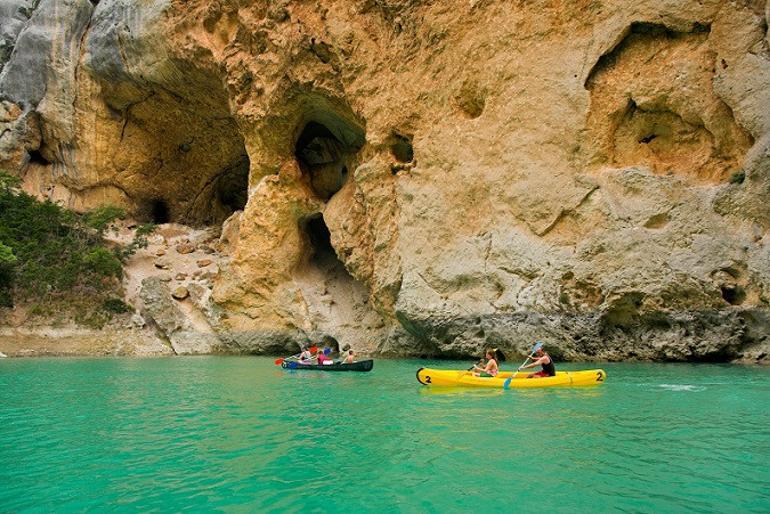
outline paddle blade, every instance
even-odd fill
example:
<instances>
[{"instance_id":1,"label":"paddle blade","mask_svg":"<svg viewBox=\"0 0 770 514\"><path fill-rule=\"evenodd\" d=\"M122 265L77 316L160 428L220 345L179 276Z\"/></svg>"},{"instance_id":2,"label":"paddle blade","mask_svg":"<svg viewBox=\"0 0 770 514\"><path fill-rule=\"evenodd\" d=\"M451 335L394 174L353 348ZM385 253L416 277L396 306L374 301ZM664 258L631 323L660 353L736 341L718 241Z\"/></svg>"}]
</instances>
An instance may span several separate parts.
<instances>
[{"instance_id":1,"label":"paddle blade","mask_svg":"<svg viewBox=\"0 0 770 514\"><path fill-rule=\"evenodd\" d=\"M534 353L540 349L542 348L543 344L542 342L537 342L530 353Z\"/></svg>"},{"instance_id":2,"label":"paddle blade","mask_svg":"<svg viewBox=\"0 0 770 514\"><path fill-rule=\"evenodd\" d=\"M503 384L503 389L505 390L509 390L510 386L513 376L511 376L506 379Z\"/></svg>"},{"instance_id":3,"label":"paddle blade","mask_svg":"<svg viewBox=\"0 0 770 514\"><path fill-rule=\"evenodd\" d=\"M298 363L294 361L288 363L288 368L291 369L295 369L298 367Z\"/></svg>"},{"instance_id":4,"label":"paddle blade","mask_svg":"<svg viewBox=\"0 0 770 514\"><path fill-rule=\"evenodd\" d=\"M327 347L326 346L323 350L323 354L325 355L329 355L331 352L332 351L331 348Z\"/></svg>"},{"instance_id":5,"label":"paddle blade","mask_svg":"<svg viewBox=\"0 0 770 514\"><path fill-rule=\"evenodd\" d=\"M282 358L279 358L274 361L275 366L276 365L281 365L284 361L286 359Z\"/></svg>"}]
</instances>

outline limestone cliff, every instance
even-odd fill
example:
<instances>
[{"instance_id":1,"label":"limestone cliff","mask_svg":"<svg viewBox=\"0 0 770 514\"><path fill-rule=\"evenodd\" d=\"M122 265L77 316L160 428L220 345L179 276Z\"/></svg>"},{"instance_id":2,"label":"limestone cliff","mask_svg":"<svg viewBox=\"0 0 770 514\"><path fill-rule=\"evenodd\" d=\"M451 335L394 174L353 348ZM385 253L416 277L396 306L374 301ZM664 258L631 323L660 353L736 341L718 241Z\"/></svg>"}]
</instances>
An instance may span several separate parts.
<instances>
[{"instance_id":1,"label":"limestone cliff","mask_svg":"<svg viewBox=\"0 0 770 514\"><path fill-rule=\"evenodd\" d=\"M770 50L767 25L770 8L760 1L505 0L323 0L317 1L201 0L0 0L0 165L23 176L26 190L81 210L107 203L125 206L139 219L223 228L212 254L220 270L184 308L170 300L171 287L149 278L135 300L177 351L286 351L298 341L327 334L369 353L468 356L487 344L521 352L540 339L561 358L716 360L767 358L770 329Z\"/></svg>"}]
</instances>

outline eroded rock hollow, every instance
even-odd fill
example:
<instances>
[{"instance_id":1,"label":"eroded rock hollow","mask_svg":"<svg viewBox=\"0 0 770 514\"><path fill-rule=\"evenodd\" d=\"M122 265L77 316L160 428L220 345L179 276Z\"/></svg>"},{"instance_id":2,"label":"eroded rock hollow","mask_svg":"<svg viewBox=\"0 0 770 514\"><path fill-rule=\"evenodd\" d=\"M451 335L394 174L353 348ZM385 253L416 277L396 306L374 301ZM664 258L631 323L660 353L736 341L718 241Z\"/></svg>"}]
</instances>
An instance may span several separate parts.
<instances>
[{"instance_id":1,"label":"eroded rock hollow","mask_svg":"<svg viewBox=\"0 0 770 514\"><path fill-rule=\"evenodd\" d=\"M770 56L765 5L761 2L685 1L383 1L324 0L317 2L126 0L4 0L0 5L0 165L23 178L25 190L80 211L108 203L125 207L140 221L184 224L222 235L198 246L182 240L180 254L209 251L197 265L217 272L175 274L190 293L168 301L174 285L159 279L129 280L127 295L179 351L285 352L302 342L327 336L365 352L395 355L469 356L489 345L520 353L542 340L557 357L570 359L753 360L767 358L770 309ZM175 264L162 261L155 268L169 271Z\"/></svg>"}]
</instances>

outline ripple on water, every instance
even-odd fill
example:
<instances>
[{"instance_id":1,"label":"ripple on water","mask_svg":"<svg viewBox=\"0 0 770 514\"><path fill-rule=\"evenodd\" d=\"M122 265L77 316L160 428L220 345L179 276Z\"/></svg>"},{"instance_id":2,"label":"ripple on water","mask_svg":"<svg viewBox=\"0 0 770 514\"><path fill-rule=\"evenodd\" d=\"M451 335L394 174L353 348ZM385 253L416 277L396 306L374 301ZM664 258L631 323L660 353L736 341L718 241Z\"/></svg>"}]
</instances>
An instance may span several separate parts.
<instances>
[{"instance_id":1,"label":"ripple on water","mask_svg":"<svg viewBox=\"0 0 770 514\"><path fill-rule=\"evenodd\" d=\"M657 387L659 387L666 390L680 392L698 392L703 391L707 388L705 386L701 386L686 384L661 384Z\"/></svg>"}]
</instances>

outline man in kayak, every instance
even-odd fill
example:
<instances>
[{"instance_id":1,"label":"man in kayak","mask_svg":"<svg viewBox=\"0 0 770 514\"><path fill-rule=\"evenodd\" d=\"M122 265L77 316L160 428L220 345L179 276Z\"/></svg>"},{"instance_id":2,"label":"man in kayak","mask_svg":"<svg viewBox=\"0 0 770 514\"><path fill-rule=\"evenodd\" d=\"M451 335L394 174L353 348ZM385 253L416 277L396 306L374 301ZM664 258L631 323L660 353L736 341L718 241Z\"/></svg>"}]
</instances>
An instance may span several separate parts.
<instances>
[{"instance_id":1,"label":"man in kayak","mask_svg":"<svg viewBox=\"0 0 770 514\"><path fill-rule=\"evenodd\" d=\"M552 359L543 349L541 345L535 350L534 354L537 358L531 363L520 367L518 371L525 369L534 367L538 365L542 367L541 371L535 373L529 374L527 378L547 377L556 375L556 370Z\"/></svg>"}]
</instances>

